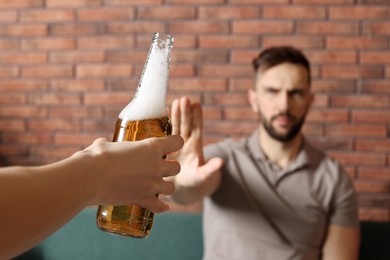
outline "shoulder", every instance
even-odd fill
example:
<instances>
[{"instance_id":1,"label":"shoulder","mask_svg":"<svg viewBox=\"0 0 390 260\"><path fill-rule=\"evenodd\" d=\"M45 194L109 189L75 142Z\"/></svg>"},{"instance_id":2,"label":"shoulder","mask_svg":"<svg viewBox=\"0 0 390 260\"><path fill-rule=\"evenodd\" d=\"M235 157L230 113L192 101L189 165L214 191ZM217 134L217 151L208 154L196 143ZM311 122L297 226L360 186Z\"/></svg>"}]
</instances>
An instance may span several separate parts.
<instances>
[{"instance_id":1,"label":"shoulder","mask_svg":"<svg viewBox=\"0 0 390 260\"><path fill-rule=\"evenodd\" d=\"M224 159L225 160L229 159L228 158L233 152L242 151L246 150L245 142L246 138L237 140L235 139L228 138L220 142L215 143L205 146L204 151L205 157L208 159L214 157L220 157Z\"/></svg>"}]
</instances>

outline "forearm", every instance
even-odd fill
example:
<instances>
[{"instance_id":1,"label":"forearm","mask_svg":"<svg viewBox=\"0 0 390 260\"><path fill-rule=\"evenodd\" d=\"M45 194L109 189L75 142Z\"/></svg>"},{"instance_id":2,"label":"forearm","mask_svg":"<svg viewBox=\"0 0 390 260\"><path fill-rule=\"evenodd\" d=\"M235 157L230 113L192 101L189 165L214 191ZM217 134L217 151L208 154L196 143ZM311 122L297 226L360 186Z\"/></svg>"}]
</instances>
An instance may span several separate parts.
<instances>
[{"instance_id":1,"label":"forearm","mask_svg":"<svg viewBox=\"0 0 390 260\"><path fill-rule=\"evenodd\" d=\"M73 157L67 159L57 163L39 167L11 167L0 169L0 188L2 195L0 198L0 203L2 211L1 215L0 228L1 232L0 239L0 259L7 259L37 244L67 222L81 210L88 205L90 195L88 190L83 190L87 181L87 175L82 173L82 165Z\"/></svg>"}]
</instances>

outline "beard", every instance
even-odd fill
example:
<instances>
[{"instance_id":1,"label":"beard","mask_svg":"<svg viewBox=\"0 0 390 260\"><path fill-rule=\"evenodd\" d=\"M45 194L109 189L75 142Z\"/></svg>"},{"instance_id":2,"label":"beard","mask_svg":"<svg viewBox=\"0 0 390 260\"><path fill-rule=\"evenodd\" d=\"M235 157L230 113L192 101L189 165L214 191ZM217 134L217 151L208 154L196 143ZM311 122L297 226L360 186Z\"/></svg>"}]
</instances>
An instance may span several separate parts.
<instances>
[{"instance_id":1,"label":"beard","mask_svg":"<svg viewBox=\"0 0 390 260\"><path fill-rule=\"evenodd\" d=\"M297 118L288 113L281 113L277 115L272 117L270 120L266 120L264 115L261 114L263 113L259 113L261 123L268 134L269 135L274 139L281 142L285 143L290 141L295 138L300 131L302 127L305 120L306 114L301 118L297 119ZM289 118L293 123L292 127L289 129L287 133L280 133L272 126L272 122L279 116L285 116Z\"/></svg>"}]
</instances>

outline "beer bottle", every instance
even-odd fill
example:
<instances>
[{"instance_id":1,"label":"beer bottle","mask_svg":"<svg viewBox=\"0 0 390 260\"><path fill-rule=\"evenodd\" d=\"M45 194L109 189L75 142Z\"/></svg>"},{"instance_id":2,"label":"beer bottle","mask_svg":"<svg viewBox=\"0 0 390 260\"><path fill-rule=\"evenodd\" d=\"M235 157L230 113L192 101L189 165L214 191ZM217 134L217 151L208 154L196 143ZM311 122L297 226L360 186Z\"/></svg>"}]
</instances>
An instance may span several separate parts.
<instances>
[{"instance_id":1,"label":"beer bottle","mask_svg":"<svg viewBox=\"0 0 390 260\"><path fill-rule=\"evenodd\" d=\"M166 97L168 84L170 53L173 42L173 38L169 35L165 34L155 33L150 47L148 56L134 97L131 101L121 112L118 117L113 138L113 142L132 141L140 140L151 137L159 137L166 136L171 134L171 124L169 120L166 105ZM153 224L154 213L146 209L136 205L100 205L97 212L97 225L101 230L120 235L142 238L148 236Z\"/></svg>"}]
</instances>

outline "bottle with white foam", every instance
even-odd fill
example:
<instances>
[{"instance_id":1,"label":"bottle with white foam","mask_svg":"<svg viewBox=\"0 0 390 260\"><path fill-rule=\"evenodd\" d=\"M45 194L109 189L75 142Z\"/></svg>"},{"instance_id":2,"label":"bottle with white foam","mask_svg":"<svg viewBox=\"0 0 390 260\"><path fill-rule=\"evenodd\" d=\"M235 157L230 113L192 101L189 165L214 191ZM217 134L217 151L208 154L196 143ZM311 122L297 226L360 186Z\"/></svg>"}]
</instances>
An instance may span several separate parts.
<instances>
[{"instance_id":1,"label":"bottle with white foam","mask_svg":"<svg viewBox=\"0 0 390 260\"><path fill-rule=\"evenodd\" d=\"M166 105L166 97L168 85L170 54L173 42L173 38L169 35L165 34L155 33L150 47L148 56L134 97L131 101L121 112L118 117L113 138L113 142L132 141L140 140L151 137L159 137L166 136L171 134L171 124L169 120ZM101 230L120 235L142 238L148 236L151 230L153 223L154 214L148 210L137 205L123 205L119 206L107 205L102 205L98 207L97 216L97 225Z\"/></svg>"}]
</instances>

